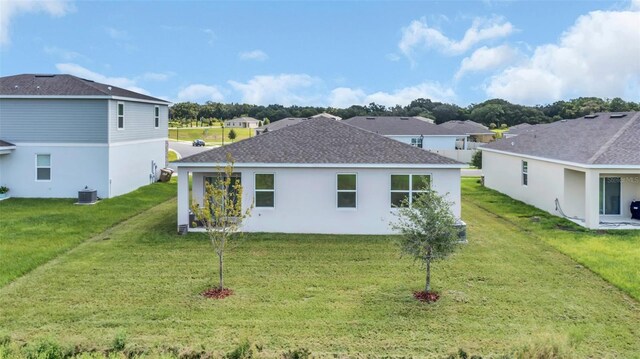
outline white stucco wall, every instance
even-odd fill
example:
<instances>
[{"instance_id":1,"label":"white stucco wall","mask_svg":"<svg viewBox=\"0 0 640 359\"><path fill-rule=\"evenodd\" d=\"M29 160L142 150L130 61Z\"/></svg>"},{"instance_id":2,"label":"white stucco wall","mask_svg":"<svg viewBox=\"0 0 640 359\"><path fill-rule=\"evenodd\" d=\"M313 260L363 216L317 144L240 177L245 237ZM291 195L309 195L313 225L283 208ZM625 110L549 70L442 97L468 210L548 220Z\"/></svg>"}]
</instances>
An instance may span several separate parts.
<instances>
[{"instance_id":1,"label":"white stucco wall","mask_svg":"<svg viewBox=\"0 0 640 359\"><path fill-rule=\"evenodd\" d=\"M564 169L564 197L561 203L562 209L567 216L579 218L583 220L585 219L585 172L568 169Z\"/></svg>"},{"instance_id":2,"label":"white stucco wall","mask_svg":"<svg viewBox=\"0 0 640 359\"><path fill-rule=\"evenodd\" d=\"M111 197L127 193L142 186L152 183L152 163L158 165L153 174L158 178L160 169L166 167L165 144L165 139L155 139L157 140L140 141L136 142L111 144L109 148L108 167L108 174L110 193Z\"/></svg>"},{"instance_id":3,"label":"white stucco wall","mask_svg":"<svg viewBox=\"0 0 640 359\"><path fill-rule=\"evenodd\" d=\"M243 230L249 232L321 233L338 234L388 234L392 233L389 223L394 220L390 203L390 174L432 174L432 187L442 193L449 193L449 200L455 203L451 211L456 217L460 218L460 169L403 169L399 170L381 169L294 168L236 168L236 172L241 173L244 192L243 207L249 208L254 196L254 173L275 173L275 208L254 208L251 217L244 222ZM336 177L337 173L357 173L357 208L353 209L336 208ZM204 172L193 172L193 181L192 188L194 198L202 198ZM178 224L188 223L183 197L179 191L179 205ZM180 172L179 181L186 177L184 172Z\"/></svg>"},{"instance_id":4,"label":"white stucco wall","mask_svg":"<svg viewBox=\"0 0 640 359\"><path fill-rule=\"evenodd\" d=\"M505 194L511 197L532 205L553 214L558 214L555 209L555 198L559 199L563 208L565 207L563 202L564 196L564 167L560 165L516 156L483 151L483 164L482 169L485 179L485 186ZM523 186L522 181L522 160L528 161L528 186Z\"/></svg>"},{"instance_id":5,"label":"white stucco wall","mask_svg":"<svg viewBox=\"0 0 640 359\"><path fill-rule=\"evenodd\" d=\"M423 148L429 150L455 150L456 146L456 140L457 136L423 136ZM385 136L387 137L404 143L411 144L411 138L419 138L419 136Z\"/></svg>"},{"instance_id":6,"label":"white stucco wall","mask_svg":"<svg viewBox=\"0 0 640 359\"><path fill-rule=\"evenodd\" d=\"M15 197L52 198L76 198L79 191L86 186L97 190L98 197L108 197L107 171L108 149L106 145L93 144L41 145L36 146L25 144L16 143L16 148L12 153L0 156L2 158L0 167L2 184L10 188L10 196ZM36 154L51 154L51 181L36 181Z\"/></svg>"}]
</instances>

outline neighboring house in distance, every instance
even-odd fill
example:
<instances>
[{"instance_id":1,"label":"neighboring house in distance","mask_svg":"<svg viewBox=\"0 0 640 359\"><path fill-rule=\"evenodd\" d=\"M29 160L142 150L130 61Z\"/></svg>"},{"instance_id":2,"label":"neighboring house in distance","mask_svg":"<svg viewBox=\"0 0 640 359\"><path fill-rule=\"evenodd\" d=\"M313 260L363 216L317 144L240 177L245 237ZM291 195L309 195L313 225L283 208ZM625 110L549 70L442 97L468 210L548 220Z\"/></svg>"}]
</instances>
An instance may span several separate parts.
<instances>
[{"instance_id":1,"label":"neighboring house in distance","mask_svg":"<svg viewBox=\"0 0 640 359\"><path fill-rule=\"evenodd\" d=\"M323 117L328 118L335 120L342 120L342 118L338 116L324 112L310 117L312 119Z\"/></svg>"},{"instance_id":2,"label":"neighboring house in distance","mask_svg":"<svg viewBox=\"0 0 640 359\"><path fill-rule=\"evenodd\" d=\"M557 123L555 122L551 123L547 123L531 125L526 123L520 124L509 128L508 131L502 134L503 138L511 138L516 136L520 134L536 131L540 129L546 127L553 126ZM557 122L562 122L561 120Z\"/></svg>"},{"instance_id":3,"label":"neighboring house in distance","mask_svg":"<svg viewBox=\"0 0 640 359\"><path fill-rule=\"evenodd\" d=\"M469 136L468 142L464 144L460 142L458 143L458 147L465 146L464 149L475 149L484 144L493 141L497 135L486 126L470 120L462 121L453 120L451 121L445 122L439 125L440 126Z\"/></svg>"},{"instance_id":4,"label":"neighboring house in distance","mask_svg":"<svg viewBox=\"0 0 640 359\"><path fill-rule=\"evenodd\" d=\"M155 181L160 169L166 165L166 146L168 131L168 102L163 100L117 87L63 74L49 75L24 74L0 78L0 184L9 187L12 197L78 197L78 191L87 187L97 190L98 197L107 198L123 194Z\"/></svg>"},{"instance_id":5,"label":"neighboring house in distance","mask_svg":"<svg viewBox=\"0 0 640 359\"><path fill-rule=\"evenodd\" d=\"M233 119L224 121L224 126L228 128L258 128L262 122L252 117L239 117Z\"/></svg>"},{"instance_id":6,"label":"neighboring house in distance","mask_svg":"<svg viewBox=\"0 0 640 359\"><path fill-rule=\"evenodd\" d=\"M231 154L235 162L234 175L244 186L243 211L253 204L252 215L243 222L242 230L248 232L322 233L339 234L392 234L389 223L396 219L392 209L406 197L410 198L427 184L452 201L451 212L460 219L460 170L465 165L430 152L419 149L331 119L319 118L301 123L182 159L174 163L178 171L178 225L190 225L189 212L191 199L201 204L205 182L216 176L225 165L227 153ZM190 194L188 178L192 175L192 189Z\"/></svg>"},{"instance_id":7,"label":"neighboring house in distance","mask_svg":"<svg viewBox=\"0 0 640 359\"><path fill-rule=\"evenodd\" d=\"M358 116L343 121L344 123L408 144L431 151L462 162L470 162L472 154L471 151L458 151L456 145L459 140L464 145L467 139L467 135L463 133L436 125L429 121L425 121L421 118L413 117L404 117L382 116L375 117L369 116Z\"/></svg>"},{"instance_id":8,"label":"neighboring house in distance","mask_svg":"<svg viewBox=\"0 0 640 359\"><path fill-rule=\"evenodd\" d=\"M640 200L640 112L601 113L572 120L564 120L542 126L535 126L537 130L523 133L515 137L502 139L482 147L483 157L483 170L486 186L556 215L563 215L590 229L605 228L640 228L640 221L631 219L630 203Z\"/></svg>"},{"instance_id":9,"label":"neighboring house in distance","mask_svg":"<svg viewBox=\"0 0 640 359\"><path fill-rule=\"evenodd\" d=\"M255 134L258 135L262 134L266 132L271 132L293 125L300 123L303 121L308 120L308 118L304 118L288 117L289 118L284 118L259 127L255 129Z\"/></svg>"}]
</instances>

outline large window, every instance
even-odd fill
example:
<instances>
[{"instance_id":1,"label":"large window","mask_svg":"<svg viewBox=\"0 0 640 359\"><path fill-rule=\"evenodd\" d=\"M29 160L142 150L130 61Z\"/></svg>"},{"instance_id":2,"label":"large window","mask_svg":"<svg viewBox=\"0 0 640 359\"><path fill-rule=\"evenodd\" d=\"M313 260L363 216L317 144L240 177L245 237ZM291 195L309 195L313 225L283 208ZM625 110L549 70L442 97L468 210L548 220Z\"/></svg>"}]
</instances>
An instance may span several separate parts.
<instances>
[{"instance_id":1,"label":"large window","mask_svg":"<svg viewBox=\"0 0 640 359\"><path fill-rule=\"evenodd\" d=\"M275 191L274 174L255 174L255 206L260 207L273 208L275 201Z\"/></svg>"},{"instance_id":2,"label":"large window","mask_svg":"<svg viewBox=\"0 0 640 359\"><path fill-rule=\"evenodd\" d=\"M36 181L51 181L51 158L50 154L36 154Z\"/></svg>"},{"instance_id":3,"label":"large window","mask_svg":"<svg viewBox=\"0 0 640 359\"><path fill-rule=\"evenodd\" d=\"M413 138L411 140L411 145L419 148L423 148L423 136L419 136L421 137Z\"/></svg>"},{"instance_id":4,"label":"large window","mask_svg":"<svg viewBox=\"0 0 640 359\"><path fill-rule=\"evenodd\" d=\"M402 207L411 206L417 197L427 189L430 188L431 180L430 175L423 175L397 174L395 175L391 175L391 193L390 197L391 207Z\"/></svg>"},{"instance_id":5,"label":"large window","mask_svg":"<svg viewBox=\"0 0 640 359\"><path fill-rule=\"evenodd\" d=\"M337 174L337 208L356 208L357 204L357 174Z\"/></svg>"},{"instance_id":6,"label":"large window","mask_svg":"<svg viewBox=\"0 0 640 359\"><path fill-rule=\"evenodd\" d=\"M526 161L522 161L522 184L525 186L529 185L528 184L528 162Z\"/></svg>"},{"instance_id":7,"label":"large window","mask_svg":"<svg viewBox=\"0 0 640 359\"><path fill-rule=\"evenodd\" d=\"M155 106L154 109L154 127L157 128L159 127L159 106Z\"/></svg>"},{"instance_id":8,"label":"large window","mask_svg":"<svg viewBox=\"0 0 640 359\"><path fill-rule=\"evenodd\" d=\"M124 103L120 102L118 102L117 105L117 128L120 129L124 129Z\"/></svg>"},{"instance_id":9,"label":"large window","mask_svg":"<svg viewBox=\"0 0 640 359\"><path fill-rule=\"evenodd\" d=\"M603 215L621 215L621 177L600 177L599 200L599 213Z\"/></svg>"},{"instance_id":10,"label":"large window","mask_svg":"<svg viewBox=\"0 0 640 359\"><path fill-rule=\"evenodd\" d=\"M233 173L230 178L230 182L229 185L226 189L228 196L232 200L234 204L237 204L238 198L236 190L236 186L241 183L241 173ZM223 184L224 182L225 174L217 174L214 176L208 176L204 177L205 182L211 185L216 186L220 189L224 188ZM206 193L206 185L203 186L204 193Z\"/></svg>"}]
</instances>

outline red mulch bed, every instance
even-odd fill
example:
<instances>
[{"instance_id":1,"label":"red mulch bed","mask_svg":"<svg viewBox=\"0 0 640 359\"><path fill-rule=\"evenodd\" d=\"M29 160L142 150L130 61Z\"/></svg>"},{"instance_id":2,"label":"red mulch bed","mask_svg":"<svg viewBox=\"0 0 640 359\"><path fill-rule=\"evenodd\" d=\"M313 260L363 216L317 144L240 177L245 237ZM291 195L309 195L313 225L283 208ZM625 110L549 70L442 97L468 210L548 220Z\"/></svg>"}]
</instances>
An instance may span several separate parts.
<instances>
[{"instance_id":1,"label":"red mulch bed","mask_svg":"<svg viewBox=\"0 0 640 359\"><path fill-rule=\"evenodd\" d=\"M226 288L221 289L217 288L213 288L205 291L201 293L203 296L212 299L223 299L233 294L233 290Z\"/></svg>"},{"instance_id":2,"label":"red mulch bed","mask_svg":"<svg viewBox=\"0 0 640 359\"><path fill-rule=\"evenodd\" d=\"M420 301L430 303L436 302L440 297L439 293L437 292L436 292L415 291L413 294L414 298L415 298Z\"/></svg>"}]
</instances>

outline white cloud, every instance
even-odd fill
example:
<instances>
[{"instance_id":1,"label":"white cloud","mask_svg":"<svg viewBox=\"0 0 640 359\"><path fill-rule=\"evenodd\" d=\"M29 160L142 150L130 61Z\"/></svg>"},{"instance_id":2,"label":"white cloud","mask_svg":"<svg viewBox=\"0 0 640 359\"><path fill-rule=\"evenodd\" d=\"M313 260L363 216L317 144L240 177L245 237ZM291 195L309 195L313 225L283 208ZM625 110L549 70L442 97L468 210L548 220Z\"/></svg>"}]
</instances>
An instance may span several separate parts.
<instances>
[{"instance_id":1,"label":"white cloud","mask_svg":"<svg viewBox=\"0 0 640 359\"><path fill-rule=\"evenodd\" d=\"M71 61L77 59L87 59L85 56L77 52L53 46L46 46L42 49L46 54L56 56L60 58L65 61Z\"/></svg>"},{"instance_id":2,"label":"white cloud","mask_svg":"<svg viewBox=\"0 0 640 359\"><path fill-rule=\"evenodd\" d=\"M363 90L344 87L334 89L329 96L329 106L342 108L354 105L365 105L374 102L381 105L390 106L400 105L403 106L407 105L412 101L418 98L428 98L437 101L449 102L455 99L455 92L450 88L445 87L437 83L425 82L419 84L395 90L391 92L378 91L367 95Z\"/></svg>"},{"instance_id":3,"label":"white cloud","mask_svg":"<svg viewBox=\"0 0 640 359\"><path fill-rule=\"evenodd\" d=\"M267 60L269 56L264 52L261 50L251 50L253 51L242 52L238 55L241 60L246 60L263 61Z\"/></svg>"},{"instance_id":4,"label":"white cloud","mask_svg":"<svg viewBox=\"0 0 640 359\"><path fill-rule=\"evenodd\" d=\"M281 104L286 106L294 104L308 104L317 101L317 95L312 94L321 81L313 77L306 74L282 74L278 75L267 75L255 76L247 82L243 83L236 81L228 81L231 87L242 94L242 101L247 103L265 105L276 103Z\"/></svg>"},{"instance_id":5,"label":"white cloud","mask_svg":"<svg viewBox=\"0 0 640 359\"><path fill-rule=\"evenodd\" d=\"M178 99L180 102L187 101L195 102L206 101L210 101L219 102L223 100L224 96L220 90L215 86L206 85L202 84L192 84L181 90L178 94Z\"/></svg>"},{"instance_id":6,"label":"white cloud","mask_svg":"<svg viewBox=\"0 0 640 359\"><path fill-rule=\"evenodd\" d=\"M512 63L521 56L518 50L507 45L504 45L496 47L490 48L484 46L474 51L470 56L463 59L460 67L455 76L456 80L460 78L466 73L473 72L485 71L498 68Z\"/></svg>"},{"instance_id":7,"label":"white cloud","mask_svg":"<svg viewBox=\"0 0 640 359\"><path fill-rule=\"evenodd\" d=\"M546 44L537 47L534 52L523 64L511 67L491 78L485 90L489 96L502 98L519 103L534 104L549 102L576 96L621 97L637 99L640 92L640 32L638 26L640 22L640 11L595 11L579 17L571 28L564 32L557 44Z\"/></svg>"},{"instance_id":8,"label":"white cloud","mask_svg":"<svg viewBox=\"0 0 640 359\"><path fill-rule=\"evenodd\" d=\"M128 35L127 31L118 29L111 27L106 27L105 30L108 36L115 40L125 40L129 39L129 35Z\"/></svg>"},{"instance_id":9,"label":"white cloud","mask_svg":"<svg viewBox=\"0 0 640 359\"><path fill-rule=\"evenodd\" d=\"M123 88L143 94L148 94L148 92L142 88L138 87L135 79L131 79L123 77L109 77L92 71L77 64L71 63L59 63L55 66L61 73L70 74L79 77Z\"/></svg>"},{"instance_id":10,"label":"white cloud","mask_svg":"<svg viewBox=\"0 0 640 359\"><path fill-rule=\"evenodd\" d=\"M401 52L406 56L411 59L415 50L419 48L434 48L446 54L453 55L464 53L475 45L483 41L504 37L509 35L515 30L512 24L499 17L495 17L490 19L481 18L477 18L473 20L471 27L467 29L462 39L458 41L451 39L443 34L441 31L428 25L426 19L416 20L412 21L408 26L402 29L402 37L398 45Z\"/></svg>"},{"instance_id":11,"label":"white cloud","mask_svg":"<svg viewBox=\"0 0 640 359\"><path fill-rule=\"evenodd\" d=\"M55 17L61 17L70 12L75 10L74 6L67 0L51 0L47 1L29 0L23 0L19 1L13 0L0 0L0 45L6 45L10 43L10 27L12 19L17 15L21 13L44 12Z\"/></svg>"}]
</instances>

